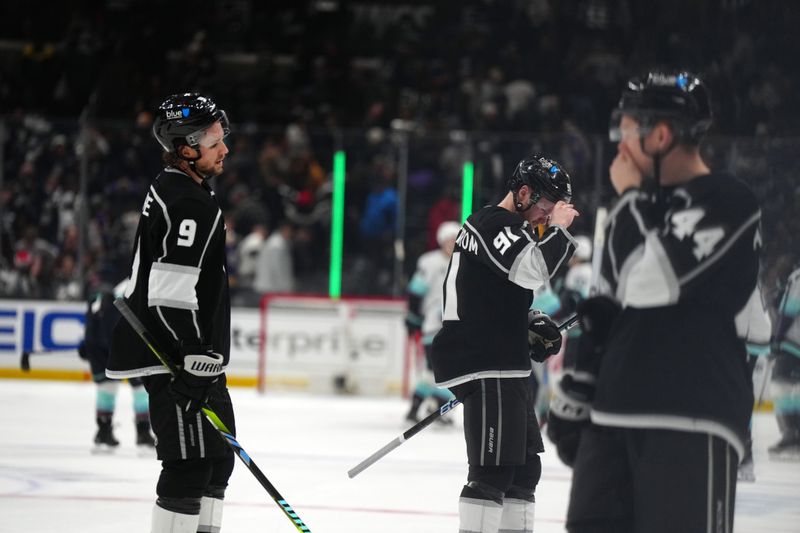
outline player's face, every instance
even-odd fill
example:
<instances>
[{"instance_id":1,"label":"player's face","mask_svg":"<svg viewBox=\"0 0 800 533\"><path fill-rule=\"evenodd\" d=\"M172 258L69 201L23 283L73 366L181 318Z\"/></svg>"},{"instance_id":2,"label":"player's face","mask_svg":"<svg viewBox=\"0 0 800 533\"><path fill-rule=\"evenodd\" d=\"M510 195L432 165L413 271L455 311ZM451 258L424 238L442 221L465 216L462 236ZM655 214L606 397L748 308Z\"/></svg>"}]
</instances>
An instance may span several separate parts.
<instances>
[{"instance_id":1,"label":"player's face","mask_svg":"<svg viewBox=\"0 0 800 533\"><path fill-rule=\"evenodd\" d=\"M199 146L201 157L195 162L195 166L202 175L209 176L215 176L220 175L223 171L223 161L226 155L229 151L224 141L224 132L220 123L216 122L207 130Z\"/></svg>"},{"instance_id":2,"label":"player's face","mask_svg":"<svg viewBox=\"0 0 800 533\"><path fill-rule=\"evenodd\" d=\"M554 203L544 198L540 198L538 202L525 212L526 218L531 225L535 226L539 224L547 224L549 220L550 215L552 212L555 205Z\"/></svg>"}]
</instances>

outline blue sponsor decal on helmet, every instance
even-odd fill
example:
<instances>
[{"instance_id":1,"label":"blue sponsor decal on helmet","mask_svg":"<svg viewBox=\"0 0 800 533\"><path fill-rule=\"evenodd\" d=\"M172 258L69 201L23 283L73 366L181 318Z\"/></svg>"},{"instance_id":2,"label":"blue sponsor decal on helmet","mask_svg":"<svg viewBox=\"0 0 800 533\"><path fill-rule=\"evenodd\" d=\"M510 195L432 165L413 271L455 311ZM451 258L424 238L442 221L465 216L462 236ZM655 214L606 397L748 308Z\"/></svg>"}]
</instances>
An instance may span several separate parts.
<instances>
[{"instance_id":1,"label":"blue sponsor decal on helmet","mask_svg":"<svg viewBox=\"0 0 800 533\"><path fill-rule=\"evenodd\" d=\"M676 85L682 89L686 88L689 82L688 78L685 74L681 74L677 76Z\"/></svg>"},{"instance_id":2,"label":"blue sponsor decal on helmet","mask_svg":"<svg viewBox=\"0 0 800 533\"><path fill-rule=\"evenodd\" d=\"M188 108L183 108L182 111L182 113L184 117L188 117L190 113L190 109Z\"/></svg>"},{"instance_id":3,"label":"blue sponsor decal on helmet","mask_svg":"<svg viewBox=\"0 0 800 533\"><path fill-rule=\"evenodd\" d=\"M550 173L553 174L557 173L559 170L559 169L556 165L552 165L549 170Z\"/></svg>"}]
</instances>

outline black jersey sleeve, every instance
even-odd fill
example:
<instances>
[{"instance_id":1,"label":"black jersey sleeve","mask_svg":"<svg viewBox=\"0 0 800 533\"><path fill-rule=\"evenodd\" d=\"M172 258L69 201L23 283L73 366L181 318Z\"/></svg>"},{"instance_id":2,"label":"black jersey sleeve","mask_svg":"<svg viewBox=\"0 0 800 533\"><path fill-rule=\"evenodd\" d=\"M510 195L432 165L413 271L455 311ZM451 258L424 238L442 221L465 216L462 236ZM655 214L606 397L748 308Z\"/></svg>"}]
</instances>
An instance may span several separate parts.
<instances>
[{"instance_id":1,"label":"black jersey sleeve","mask_svg":"<svg viewBox=\"0 0 800 533\"><path fill-rule=\"evenodd\" d=\"M152 242L157 243L155 256L150 271L148 283L148 305L151 311L175 340L182 345L198 345L208 341L202 338L197 315L199 308L197 287L202 268L222 268L222 265L204 265L205 254L222 221L220 209L210 209L208 205L191 198L186 198L167 206L162 206L162 216L154 220L151 227Z\"/></svg>"},{"instance_id":2,"label":"black jersey sleeve","mask_svg":"<svg viewBox=\"0 0 800 533\"><path fill-rule=\"evenodd\" d=\"M477 219L470 218L466 221L456 243L457 250L475 255L497 274L522 287L533 290L538 288L553 276L560 266L566 264L576 248L575 240L566 229L559 226L551 226L546 230L541 239L537 241L529 224L516 214L498 208Z\"/></svg>"}]
</instances>

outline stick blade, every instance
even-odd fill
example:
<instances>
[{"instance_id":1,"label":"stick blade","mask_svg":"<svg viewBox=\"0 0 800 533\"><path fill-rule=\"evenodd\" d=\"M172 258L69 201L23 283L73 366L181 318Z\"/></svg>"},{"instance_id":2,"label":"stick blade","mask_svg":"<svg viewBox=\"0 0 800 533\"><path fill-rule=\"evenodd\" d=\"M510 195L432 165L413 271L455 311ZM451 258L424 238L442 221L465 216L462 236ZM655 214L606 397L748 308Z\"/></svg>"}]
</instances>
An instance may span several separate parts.
<instances>
[{"instance_id":1,"label":"stick blade","mask_svg":"<svg viewBox=\"0 0 800 533\"><path fill-rule=\"evenodd\" d=\"M23 351L21 355L20 365L22 370L25 372L29 372L30 370L30 353L27 351Z\"/></svg>"}]
</instances>

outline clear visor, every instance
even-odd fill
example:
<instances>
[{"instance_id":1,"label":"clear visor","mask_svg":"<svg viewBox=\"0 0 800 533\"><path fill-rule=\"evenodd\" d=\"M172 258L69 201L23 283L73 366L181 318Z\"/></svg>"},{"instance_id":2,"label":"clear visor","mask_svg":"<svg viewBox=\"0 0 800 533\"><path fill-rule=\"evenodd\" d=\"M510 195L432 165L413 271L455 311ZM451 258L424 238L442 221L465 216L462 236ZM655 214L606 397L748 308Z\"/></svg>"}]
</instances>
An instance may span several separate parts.
<instances>
[{"instance_id":1,"label":"clear visor","mask_svg":"<svg viewBox=\"0 0 800 533\"><path fill-rule=\"evenodd\" d=\"M621 124L622 114L620 109L614 109L611 114L609 121L609 141L616 143L621 142L622 138Z\"/></svg>"},{"instance_id":2,"label":"clear visor","mask_svg":"<svg viewBox=\"0 0 800 533\"><path fill-rule=\"evenodd\" d=\"M609 141L617 143L628 137L640 138L646 136L652 131L652 127L642 123L643 119L618 108L612 111L609 122ZM628 124L623 125L622 120L625 115L634 120L635 124L628 120ZM644 119L645 123L651 122Z\"/></svg>"},{"instance_id":3,"label":"clear visor","mask_svg":"<svg viewBox=\"0 0 800 533\"><path fill-rule=\"evenodd\" d=\"M187 143L191 146L202 146L208 148L212 147L220 142L229 135L230 131L229 124L225 111L219 110L217 113L218 120L213 124L205 129L197 131L186 136Z\"/></svg>"}]
</instances>

